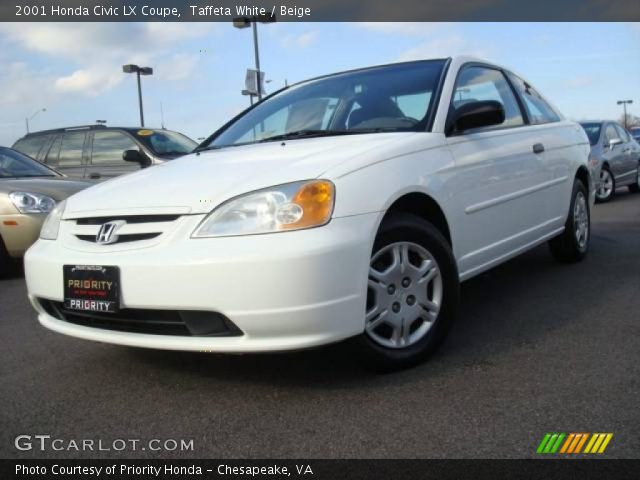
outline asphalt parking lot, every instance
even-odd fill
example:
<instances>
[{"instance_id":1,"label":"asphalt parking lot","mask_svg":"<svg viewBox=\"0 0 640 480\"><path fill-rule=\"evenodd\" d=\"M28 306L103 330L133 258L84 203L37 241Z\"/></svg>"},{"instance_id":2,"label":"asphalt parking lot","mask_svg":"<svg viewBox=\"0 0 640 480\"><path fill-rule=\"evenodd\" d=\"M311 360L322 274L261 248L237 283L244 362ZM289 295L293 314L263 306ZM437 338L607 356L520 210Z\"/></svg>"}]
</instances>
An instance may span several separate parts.
<instances>
[{"instance_id":1,"label":"asphalt parking lot","mask_svg":"<svg viewBox=\"0 0 640 480\"><path fill-rule=\"evenodd\" d=\"M4 458L83 457L313 458L531 457L545 432L614 432L604 457L640 459L640 196L624 192L608 204L597 205L593 214L592 243L588 260L576 265L557 265L543 246L463 284L461 314L446 343L428 363L408 371L387 375L369 374L352 361L343 345L290 354L230 356L145 350L99 344L62 336L40 327L28 303L22 274L0 281L0 456ZM194 452L157 454L148 451L81 454L70 452L18 452L13 439L20 434L47 434L65 439L172 438L194 439Z\"/></svg>"}]
</instances>

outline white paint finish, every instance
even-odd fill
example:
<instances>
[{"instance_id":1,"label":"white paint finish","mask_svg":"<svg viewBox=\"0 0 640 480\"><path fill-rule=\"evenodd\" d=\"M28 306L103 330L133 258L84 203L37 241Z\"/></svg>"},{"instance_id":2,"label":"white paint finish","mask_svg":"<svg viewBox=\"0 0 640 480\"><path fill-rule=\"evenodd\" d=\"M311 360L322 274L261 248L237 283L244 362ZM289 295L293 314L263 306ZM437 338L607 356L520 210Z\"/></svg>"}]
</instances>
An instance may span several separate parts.
<instances>
[{"instance_id":1,"label":"white paint finish","mask_svg":"<svg viewBox=\"0 0 640 480\"><path fill-rule=\"evenodd\" d=\"M152 240L102 246L78 240L74 234L92 234L96 227L79 227L71 220L62 221L59 241L39 241L26 253L25 270L30 296L62 300L62 264L118 265L122 273L122 302L129 308L218 310L235 322L246 335L233 338L190 338L110 332L68 324L39 311L40 322L53 330L87 339L155 348L240 352L303 348L339 340L363 332L368 263L375 236L384 214L394 202L405 194L420 193L430 197L442 208L448 223L461 280L468 279L564 231L574 177L580 167L586 167L589 148L583 129L569 121L445 137L443 132L455 78L460 67L475 58L463 57L452 59L431 133L404 132L301 139L228 148L190 156L97 185L70 198L65 218L173 213L185 216L162 227L163 234ZM208 212L230 198L259 189L312 178L327 178L336 184L336 202L332 221L324 227L300 231L240 237L191 239L192 232ZM147 224L126 226L129 233L144 232ZM544 153L533 153L536 142L545 145Z\"/></svg>"}]
</instances>

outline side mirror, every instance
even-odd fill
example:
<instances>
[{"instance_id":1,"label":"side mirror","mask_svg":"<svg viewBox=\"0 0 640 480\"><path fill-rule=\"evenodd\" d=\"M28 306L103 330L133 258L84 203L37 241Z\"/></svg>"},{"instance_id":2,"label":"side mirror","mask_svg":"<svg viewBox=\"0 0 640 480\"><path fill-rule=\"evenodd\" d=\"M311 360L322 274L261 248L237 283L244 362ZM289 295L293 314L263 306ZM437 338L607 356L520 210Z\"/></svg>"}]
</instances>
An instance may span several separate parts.
<instances>
[{"instance_id":1,"label":"side mirror","mask_svg":"<svg viewBox=\"0 0 640 480\"><path fill-rule=\"evenodd\" d=\"M146 168L151 164L150 160L143 154L139 150L134 149L130 150L124 150L122 157L124 161L139 163L142 168Z\"/></svg>"},{"instance_id":2,"label":"side mirror","mask_svg":"<svg viewBox=\"0 0 640 480\"><path fill-rule=\"evenodd\" d=\"M609 140L609 144L608 145L610 149L613 149L614 147L623 143L622 139L618 138L614 138Z\"/></svg>"},{"instance_id":3,"label":"side mirror","mask_svg":"<svg viewBox=\"0 0 640 480\"><path fill-rule=\"evenodd\" d=\"M486 101L476 101L464 104L455 109L452 123L450 125L450 130L460 132L472 129L502 124L505 119L505 113L504 108L500 102L492 100Z\"/></svg>"}]
</instances>

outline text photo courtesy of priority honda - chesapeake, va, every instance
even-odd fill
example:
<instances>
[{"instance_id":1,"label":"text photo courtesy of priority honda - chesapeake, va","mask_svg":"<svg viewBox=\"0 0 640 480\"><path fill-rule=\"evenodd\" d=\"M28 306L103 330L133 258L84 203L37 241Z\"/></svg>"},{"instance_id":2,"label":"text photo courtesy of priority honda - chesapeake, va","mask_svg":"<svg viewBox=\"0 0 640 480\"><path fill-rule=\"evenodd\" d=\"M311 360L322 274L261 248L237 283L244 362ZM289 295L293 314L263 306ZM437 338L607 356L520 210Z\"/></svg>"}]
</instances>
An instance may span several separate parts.
<instances>
[{"instance_id":1,"label":"text photo courtesy of priority honda - chesapeake, va","mask_svg":"<svg viewBox=\"0 0 640 480\"><path fill-rule=\"evenodd\" d=\"M382 5L338 5L327 1L256 5L193 5L175 0L131 3L74 0L57 6L47 2L0 7L0 322L1 349L0 478L9 478L352 478L497 478L573 478L632 478L640 469L639 411L640 328L640 12L634 2L571 2L539 15L519 1L499 11L492 1L452 7L403 0L387 15Z\"/></svg>"}]
</instances>

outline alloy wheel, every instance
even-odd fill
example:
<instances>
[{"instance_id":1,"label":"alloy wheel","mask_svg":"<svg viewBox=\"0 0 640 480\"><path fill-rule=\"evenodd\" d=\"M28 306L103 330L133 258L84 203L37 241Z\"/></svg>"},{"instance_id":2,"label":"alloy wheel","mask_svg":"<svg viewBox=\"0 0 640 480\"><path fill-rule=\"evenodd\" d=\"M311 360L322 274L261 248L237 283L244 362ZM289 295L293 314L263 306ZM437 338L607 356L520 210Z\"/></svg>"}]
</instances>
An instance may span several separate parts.
<instances>
[{"instance_id":1,"label":"alloy wheel","mask_svg":"<svg viewBox=\"0 0 640 480\"><path fill-rule=\"evenodd\" d=\"M610 172L603 168L600 173L600 183L599 187L596 192L596 194L599 200L604 200L610 197L613 191L613 178Z\"/></svg>"},{"instance_id":2,"label":"alloy wheel","mask_svg":"<svg viewBox=\"0 0 640 480\"><path fill-rule=\"evenodd\" d=\"M438 265L435 259L424 247L412 242L396 242L382 248L371 259L369 271L368 290L365 331L373 341L384 347L396 349L409 347L424 338L437 319L442 304L443 292L443 279Z\"/></svg>"},{"instance_id":3,"label":"alloy wheel","mask_svg":"<svg viewBox=\"0 0 640 480\"><path fill-rule=\"evenodd\" d=\"M585 250L588 241L589 231L589 217L587 203L585 196L582 192L578 192L575 199L573 217L574 228L576 241L580 250Z\"/></svg>"}]
</instances>

